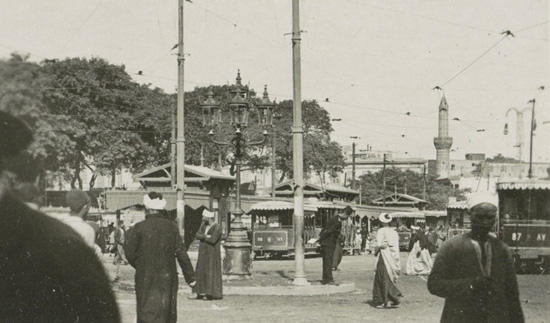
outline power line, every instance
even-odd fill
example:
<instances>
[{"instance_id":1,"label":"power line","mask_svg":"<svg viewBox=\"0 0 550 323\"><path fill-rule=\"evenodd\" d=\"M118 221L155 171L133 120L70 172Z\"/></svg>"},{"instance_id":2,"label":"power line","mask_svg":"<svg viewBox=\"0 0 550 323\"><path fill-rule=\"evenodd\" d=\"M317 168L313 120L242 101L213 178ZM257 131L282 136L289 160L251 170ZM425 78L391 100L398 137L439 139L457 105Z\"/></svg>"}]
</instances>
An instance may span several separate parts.
<instances>
[{"instance_id":1,"label":"power line","mask_svg":"<svg viewBox=\"0 0 550 323\"><path fill-rule=\"evenodd\" d=\"M78 35L81 30L86 24L88 21L94 14L103 2L103 0L100 0L96 6L83 22L79 27L75 33L73 35L66 43L63 47L58 53L58 55L65 50L72 40Z\"/></svg>"},{"instance_id":2,"label":"power line","mask_svg":"<svg viewBox=\"0 0 550 323\"><path fill-rule=\"evenodd\" d=\"M441 87L443 87L453 80L461 74L478 61L484 56L491 50L497 46L497 45L508 37L508 34L507 34L493 45L485 51L480 55L473 61L461 70L451 78L447 81L442 84Z\"/></svg>"}]
</instances>

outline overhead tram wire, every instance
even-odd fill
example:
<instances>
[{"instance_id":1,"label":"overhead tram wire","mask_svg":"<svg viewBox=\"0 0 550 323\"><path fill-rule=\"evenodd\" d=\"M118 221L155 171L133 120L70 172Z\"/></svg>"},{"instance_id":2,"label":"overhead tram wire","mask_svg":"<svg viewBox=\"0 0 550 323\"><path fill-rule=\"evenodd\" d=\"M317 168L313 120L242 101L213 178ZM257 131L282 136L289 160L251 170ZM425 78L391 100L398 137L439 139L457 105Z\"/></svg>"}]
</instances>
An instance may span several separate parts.
<instances>
[{"instance_id":1,"label":"overhead tram wire","mask_svg":"<svg viewBox=\"0 0 550 323\"><path fill-rule=\"evenodd\" d=\"M499 40L494 44L486 50L469 64L462 69L456 74L440 86L443 88L461 74L478 61L489 52L508 37L510 35L508 34L505 35Z\"/></svg>"},{"instance_id":2,"label":"overhead tram wire","mask_svg":"<svg viewBox=\"0 0 550 323\"><path fill-rule=\"evenodd\" d=\"M100 0L93 10L90 13L87 17L82 23L76 31L66 43L65 46L62 47L58 53L58 56L66 49L75 37L79 34L82 29L86 24L89 20L95 13L103 2L105 0Z\"/></svg>"}]
</instances>

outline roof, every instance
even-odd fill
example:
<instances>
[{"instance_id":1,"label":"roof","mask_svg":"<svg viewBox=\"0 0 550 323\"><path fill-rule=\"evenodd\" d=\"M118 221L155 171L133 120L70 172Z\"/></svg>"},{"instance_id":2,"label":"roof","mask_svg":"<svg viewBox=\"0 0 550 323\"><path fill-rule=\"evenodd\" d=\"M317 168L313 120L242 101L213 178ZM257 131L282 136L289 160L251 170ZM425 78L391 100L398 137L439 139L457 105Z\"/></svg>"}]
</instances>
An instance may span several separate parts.
<instances>
[{"instance_id":1,"label":"roof","mask_svg":"<svg viewBox=\"0 0 550 323\"><path fill-rule=\"evenodd\" d=\"M391 206L387 207L372 205L345 204L344 203L344 207L348 205L355 211L355 216L359 216L361 218L366 217L370 219L377 218L382 213L387 213L398 212L405 213L412 212L416 212L420 211L416 208L410 207L405 207ZM342 203L341 201L336 203Z\"/></svg>"},{"instance_id":2,"label":"roof","mask_svg":"<svg viewBox=\"0 0 550 323\"><path fill-rule=\"evenodd\" d=\"M502 190L550 190L550 181L546 180L534 179L529 180L523 180L504 182L497 183L497 191Z\"/></svg>"},{"instance_id":3,"label":"roof","mask_svg":"<svg viewBox=\"0 0 550 323\"><path fill-rule=\"evenodd\" d=\"M235 177L211 169L206 167L186 164L184 165L185 173L185 182L207 181L211 179L218 179L235 181ZM151 168L133 176L134 179L138 181L161 182L171 182L171 163L166 164Z\"/></svg>"},{"instance_id":4,"label":"roof","mask_svg":"<svg viewBox=\"0 0 550 323\"><path fill-rule=\"evenodd\" d=\"M304 191L308 191L321 193L325 191L328 191L344 193L359 194L359 190L354 190L343 186L331 183L327 184L321 185L310 183L305 183ZM288 191L295 192L291 189L292 181L285 181L275 186L276 193L282 193Z\"/></svg>"},{"instance_id":5,"label":"roof","mask_svg":"<svg viewBox=\"0 0 550 323\"><path fill-rule=\"evenodd\" d=\"M386 203L386 204L397 205L407 205L424 204L428 204L428 202L422 199L407 194L393 193L395 194L387 195L388 196L378 198L374 200L373 201L374 204L379 205L383 204L385 199Z\"/></svg>"}]
</instances>

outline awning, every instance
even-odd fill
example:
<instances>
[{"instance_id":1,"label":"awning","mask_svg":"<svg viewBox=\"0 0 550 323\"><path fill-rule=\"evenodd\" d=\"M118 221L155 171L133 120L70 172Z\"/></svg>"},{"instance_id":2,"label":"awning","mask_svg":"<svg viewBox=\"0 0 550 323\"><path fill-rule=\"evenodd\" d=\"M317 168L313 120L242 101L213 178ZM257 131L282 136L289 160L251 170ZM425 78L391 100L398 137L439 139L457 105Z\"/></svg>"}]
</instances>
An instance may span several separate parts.
<instances>
[{"instance_id":1,"label":"awning","mask_svg":"<svg viewBox=\"0 0 550 323\"><path fill-rule=\"evenodd\" d=\"M522 180L524 181L501 182L497 184L497 191L500 190L550 190L550 181L546 180Z\"/></svg>"},{"instance_id":2,"label":"awning","mask_svg":"<svg viewBox=\"0 0 550 323\"><path fill-rule=\"evenodd\" d=\"M412 218L421 219L425 218L425 216L424 212L394 212L389 214L395 218Z\"/></svg>"},{"instance_id":3,"label":"awning","mask_svg":"<svg viewBox=\"0 0 550 323\"><path fill-rule=\"evenodd\" d=\"M424 211L424 215L427 217L445 217L447 216L447 212L445 211Z\"/></svg>"},{"instance_id":4,"label":"awning","mask_svg":"<svg viewBox=\"0 0 550 323\"><path fill-rule=\"evenodd\" d=\"M254 210L293 210L294 208L294 204L289 202L283 201L266 201L264 202L260 202L256 204L252 205L251 209Z\"/></svg>"}]
</instances>

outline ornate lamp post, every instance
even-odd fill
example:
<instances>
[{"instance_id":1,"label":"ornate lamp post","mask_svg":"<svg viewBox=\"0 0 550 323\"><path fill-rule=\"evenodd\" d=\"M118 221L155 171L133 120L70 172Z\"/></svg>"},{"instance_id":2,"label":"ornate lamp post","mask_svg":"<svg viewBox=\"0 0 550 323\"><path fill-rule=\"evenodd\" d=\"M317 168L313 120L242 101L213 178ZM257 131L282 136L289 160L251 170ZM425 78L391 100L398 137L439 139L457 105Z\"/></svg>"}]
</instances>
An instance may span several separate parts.
<instances>
[{"instance_id":1,"label":"ornate lamp post","mask_svg":"<svg viewBox=\"0 0 550 323\"><path fill-rule=\"evenodd\" d=\"M246 229L240 217L245 213L241 208L241 199L240 186L241 182L240 171L242 163L242 151L245 146L261 145L266 139L269 134L264 129L262 140L254 142L248 141L243 137L242 132L248 123L248 118L250 109L253 105L250 95L249 90L241 85L240 70L237 76L235 88L228 95L228 101L227 106L229 107L231 118L230 124L235 128L234 136L229 142L224 142L214 139L214 131L212 128L209 132L211 139L216 145L227 146L231 145L235 147L236 189L236 201L234 209L231 213L235 216L230 225L230 232L224 246L226 250L226 255L223 264L223 271L224 275L239 277L247 276L251 275L251 245L248 240ZM201 104L203 115L203 125L213 127L219 126L222 121L221 114L221 104L213 98L213 93L210 91L206 100ZM275 104L269 100L266 86L263 94L263 98L255 106L258 112L258 119L261 126L270 126L272 122L273 111Z\"/></svg>"}]
</instances>

